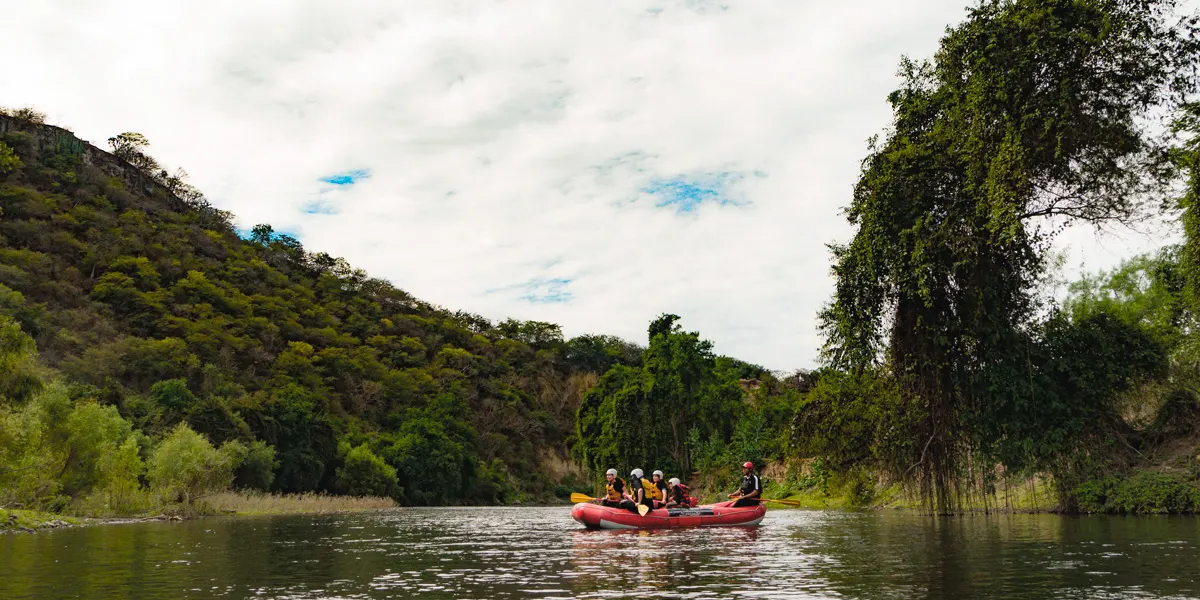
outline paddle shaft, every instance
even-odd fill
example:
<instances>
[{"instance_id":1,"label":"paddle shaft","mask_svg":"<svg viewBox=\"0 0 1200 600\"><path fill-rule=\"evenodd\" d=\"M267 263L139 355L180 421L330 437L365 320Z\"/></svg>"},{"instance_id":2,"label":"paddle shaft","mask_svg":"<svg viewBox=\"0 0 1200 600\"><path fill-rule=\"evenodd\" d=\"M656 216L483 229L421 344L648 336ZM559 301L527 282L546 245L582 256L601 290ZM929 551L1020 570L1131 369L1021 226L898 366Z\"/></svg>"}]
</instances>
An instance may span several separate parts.
<instances>
[{"instance_id":1,"label":"paddle shaft","mask_svg":"<svg viewBox=\"0 0 1200 600\"><path fill-rule=\"evenodd\" d=\"M795 501L783 500L760 498L760 500L768 502L773 502L791 506L802 506L802 504Z\"/></svg>"}]
</instances>

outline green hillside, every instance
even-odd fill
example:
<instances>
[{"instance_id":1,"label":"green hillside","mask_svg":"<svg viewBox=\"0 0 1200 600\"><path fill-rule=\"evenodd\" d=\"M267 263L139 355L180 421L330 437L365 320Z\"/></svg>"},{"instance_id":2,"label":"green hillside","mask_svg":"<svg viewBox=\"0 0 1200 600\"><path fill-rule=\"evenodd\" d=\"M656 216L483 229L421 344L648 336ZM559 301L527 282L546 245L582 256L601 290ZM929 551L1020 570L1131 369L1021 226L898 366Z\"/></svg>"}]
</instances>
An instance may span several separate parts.
<instances>
[{"instance_id":1,"label":"green hillside","mask_svg":"<svg viewBox=\"0 0 1200 600\"><path fill-rule=\"evenodd\" d=\"M583 474L568 454L576 408L583 394L612 364L640 364L640 348L607 336L586 336L566 341L555 324L507 320L500 323L428 304L327 254L308 252L297 240L260 225L242 240L227 213L213 208L198 191L162 170L143 150L144 140L134 134L113 138L114 155L83 142L67 131L26 118L0 116L0 314L6 323L6 359L26 366L5 375L4 400L11 408L25 406L57 385L75 406L113 407L141 438L141 457L149 461L151 446L183 423L216 445L232 442L273 452L277 468L239 468L235 484L289 492L316 490L391 495L405 503L498 502L551 497L555 489L577 484ZM30 505L42 496L79 495L84 484L23 483L45 492L11 492ZM37 361L28 355L21 331L36 343ZM7 464L17 465L21 448L11 445Z\"/></svg>"}]
</instances>

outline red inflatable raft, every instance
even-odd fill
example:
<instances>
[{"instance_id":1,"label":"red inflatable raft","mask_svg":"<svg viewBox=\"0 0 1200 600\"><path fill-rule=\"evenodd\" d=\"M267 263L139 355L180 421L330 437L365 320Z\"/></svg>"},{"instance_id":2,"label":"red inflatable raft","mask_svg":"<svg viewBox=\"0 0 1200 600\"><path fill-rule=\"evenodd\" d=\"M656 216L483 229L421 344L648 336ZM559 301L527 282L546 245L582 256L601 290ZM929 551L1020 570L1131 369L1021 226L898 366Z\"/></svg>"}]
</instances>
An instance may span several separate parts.
<instances>
[{"instance_id":1,"label":"red inflatable raft","mask_svg":"<svg viewBox=\"0 0 1200 600\"><path fill-rule=\"evenodd\" d=\"M654 529L701 526L749 526L758 525L765 515L766 509L765 505L738 507L731 507L732 502L724 502L693 508L654 509L643 516L625 509L609 507L591 503L578 503L573 507L572 517L590 529Z\"/></svg>"}]
</instances>

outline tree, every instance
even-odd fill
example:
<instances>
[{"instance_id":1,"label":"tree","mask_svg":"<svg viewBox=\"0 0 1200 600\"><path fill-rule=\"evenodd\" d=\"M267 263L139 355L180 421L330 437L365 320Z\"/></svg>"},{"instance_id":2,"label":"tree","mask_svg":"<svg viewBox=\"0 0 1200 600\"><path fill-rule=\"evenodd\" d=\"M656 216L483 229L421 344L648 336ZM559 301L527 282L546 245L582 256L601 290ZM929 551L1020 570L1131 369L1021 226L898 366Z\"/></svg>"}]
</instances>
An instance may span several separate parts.
<instances>
[{"instance_id":1,"label":"tree","mask_svg":"<svg viewBox=\"0 0 1200 600\"><path fill-rule=\"evenodd\" d=\"M152 486L163 498L188 504L210 491L227 488L232 483L234 470L233 453L219 451L205 438L192 430L185 424L180 424L152 451L148 466L148 477Z\"/></svg>"},{"instance_id":2,"label":"tree","mask_svg":"<svg viewBox=\"0 0 1200 600\"><path fill-rule=\"evenodd\" d=\"M602 376L594 387L584 397L576 414L576 430L584 462L595 473L602 473L609 468L616 468L623 473L654 460L660 451L666 450L664 440L653 435L653 422L648 410L650 379L642 369L617 365Z\"/></svg>"},{"instance_id":3,"label":"tree","mask_svg":"<svg viewBox=\"0 0 1200 600\"><path fill-rule=\"evenodd\" d=\"M582 335L567 341L562 358L568 368L573 370L603 374L616 365L641 366L643 357L643 348L614 336L600 335Z\"/></svg>"},{"instance_id":4,"label":"tree","mask_svg":"<svg viewBox=\"0 0 1200 600\"><path fill-rule=\"evenodd\" d=\"M118 157L133 163L141 157L145 148L149 147L149 141L144 135L134 132L126 132L110 138L109 137L108 142L113 154Z\"/></svg>"},{"instance_id":5,"label":"tree","mask_svg":"<svg viewBox=\"0 0 1200 600\"><path fill-rule=\"evenodd\" d=\"M687 443L687 435L695 419L707 384L712 381L715 362L711 341L701 340L697 332L685 333L676 322L679 316L670 314L658 317L649 327L649 346L644 355L644 367L652 382L649 392L649 415L652 423L662 425L651 429L650 438L668 440L672 462L685 472L690 472L690 459Z\"/></svg>"},{"instance_id":6,"label":"tree","mask_svg":"<svg viewBox=\"0 0 1200 600\"><path fill-rule=\"evenodd\" d=\"M954 511L960 504L959 482L970 481L971 459L987 433L1001 424L989 422L999 364L1014 373L1027 329L1036 314L1033 292L1040 279L1053 230L1039 227L1040 219L1051 217L1095 223L1119 223L1131 221L1171 172L1164 149L1136 124L1172 95L1193 88L1183 69L1195 59L1196 47L1186 33L1167 23L1174 1L1106 0L1084 3L1072 0L1016 1L986 0L972 10L966 22L945 35L933 63L902 62L903 86L889 97L895 113L893 127L883 144L873 143L846 215L857 231L850 244L832 246L837 281L834 301L821 313L827 364L859 373L885 365L906 394L917 398L924 420L910 432L920 442L908 468L894 474L917 486L930 506L939 511Z\"/></svg>"},{"instance_id":7,"label":"tree","mask_svg":"<svg viewBox=\"0 0 1200 600\"><path fill-rule=\"evenodd\" d=\"M355 496L376 496L389 497L399 494L398 486L397 471L373 453L364 443L348 451L345 456L343 466L338 469L337 474L340 486L347 494Z\"/></svg>"},{"instance_id":8,"label":"tree","mask_svg":"<svg viewBox=\"0 0 1200 600\"><path fill-rule=\"evenodd\" d=\"M499 324L497 328L504 337L522 342L535 349L543 349L557 346L563 343L561 327L557 324L535 321L519 321L512 319L507 319Z\"/></svg>"},{"instance_id":9,"label":"tree","mask_svg":"<svg viewBox=\"0 0 1200 600\"><path fill-rule=\"evenodd\" d=\"M718 430L725 439L732 433L734 415L728 409L743 398L736 382L737 370L725 369L719 379L711 344L694 332L684 332L677 323L678 315L665 314L652 321L648 329L649 345L638 368L617 364L607 371L584 397L576 412L576 434L579 440L579 450L590 468L599 473L614 465L622 469L637 467L691 471L691 450L688 438L693 426L698 425L707 432ZM730 416L730 422L717 423Z\"/></svg>"},{"instance_id":10,"label":"tree","mask_svg":"<svg viewBox=\"0 0 1200 600\"><path fill-rule=\"evenodd\" d=\"M42 384L37 363L36 347L33 340L21 330L20 326L10 317L0 314L0 402L23 403L42 388Z\"/></svg>"},{"instance_id":11,"label":"tree","mask_svg":"<svg viewBox=\"0 0 1200 600\"><path fill-rule=\"evenodd\" d=\"M274 231L272 226L268 224L258 224L253 227L251 231L251 235L250 239L255 243L264 246L268 245L271 242L274 235Z\"/></svg>"},{"instance_id":12,"label":"tree","mask_svg":"<svg viewBox=\"0 0 1200 600\"><path fill-rule=\"evenodd\" d=\"M103 483L105 476L102 463L105 456L115 453L132 433L132 425L121 417L117 408L113 406L103 406L93 401L86 400L77 403L71 409L64 423L54 425L50 431L61 430L67 452L62 466L56 474L62 483L64 492L72 496L81 495Z\"/></svg>"},{"instance_id":13,"label":"tree","mask_svg":"<svg viewBox=\"0 0 1200 600\"><path fill-rule=\"evenodd\" d=\"M0 141L0 177L21 168L22 164L20 159L13 150L12 148Z\"/></svg>"},{"instance_id":14,"label":"tree","mask_svg":"<svg viewBox=\"0 0 1200 600\"><path fill-rule=\"evenodd\" d=\"M275 449L278 464L273 483L273 490L290 493L318 490L326 477L326 470L336 456L337 438L330 419L318 410L320 396L315 392L291 382L272 392L268 398L252 411L246 411L245 417L258 437Z\"/></svg>"},{"instance_id":15,"label":"tree","mask_svg":"<svg viewBox=\"0 0 1200 600\"><path fill-rule=\"evenodd\" d=\"M111 514L132 514L143 509L145 494L141 488L139 479L145 469L140 453L139 439L132 435L114 449L100 458L100 469L104 482L93 492L93 496L102 503L103 508L100 512Z\"/></svg>"},{"instance_id":16,"label":"tree","mask_svg":"<svg viewBox=\"0 0 1200 600\"><path fill-rule=\"evenodd\" d=\"M150 391L151 397L157 406L163 408L168 422L176 422L181 419L195 408L199 402L198 398L188 389L186 379L181 378L161 381L154 384Z\"/></svg>"},{"instance_id":17,"label":"tree","mask_svg":"<svg viewBox=\"0 0 1200 600\"><path fill-rule=\"evenodd\" d=\"M1185 136L1182 142L1175 152L1176 157L1182 168L1187 170L1189 177L1183 194L1178 203L1182 213L1180 218L1184 232L1184 242L1180 251L1180 265L1190 303L1194 306L1200 306L1200 102L1194 102L1183 105L1173 126L1175 134Z\"/></svg>"},{"instance_id":18,"label":"tree","mask_svg":"<svg viewBox=\"0 0 1200 600\"><path fill-rule=\"evenodd\" d=\"M1176 346L1194 317L1194 312L1186 295L1185 270L1180 262L1180 246L1168 246L1154 254L1140 255L1124 261L1114 270L1084 276L1069 286L1068 295L1063 304L1063 312L1076 323L1093 316L1104 314L1149 331L1170 349Z\"/></svg>"},{"instance_id":19,"label":"tree","mask_svg":"<svg viewBox=\"0 0 1200 600\"><path fill-rule=\"evenodd\" d=\"M18 109L8 109L0 108L0 115L10 116L19 120L24 121L30 124L44 124L47 118L46 114L32 107L26 107Z\"/></svg>"},{"instance_id":20,"label":"tree","mask_svg":"<svg viewBox=\"0 0 1200 600\"><path fill-rule=\"evenodd\" d=\"M257 440L248 445L245 453L237 463L233 485L239 488L257 489L263 491L270 490L274 480L275 472L280 463L275 457L276 453L273 447L261 441Z\"/></svg>"}]
</instances>

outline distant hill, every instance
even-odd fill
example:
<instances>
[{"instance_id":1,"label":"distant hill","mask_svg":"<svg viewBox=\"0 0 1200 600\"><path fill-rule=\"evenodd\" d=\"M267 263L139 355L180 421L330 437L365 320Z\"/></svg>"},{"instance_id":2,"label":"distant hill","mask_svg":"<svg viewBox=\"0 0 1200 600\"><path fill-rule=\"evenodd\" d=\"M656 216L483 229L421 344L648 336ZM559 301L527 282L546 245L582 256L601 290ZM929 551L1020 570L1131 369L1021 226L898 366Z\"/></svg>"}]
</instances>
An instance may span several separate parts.
<instances>
[{"instance_id":1,"label":"distant hill","mask_svg":"<svg viewBox=\"0 0 1200 600\"><path fill-rule=\"evenodd\" d=\"M578 403L600 374L615 364L640 364L641 348L615 338L591 335L565 341L557 325L538 322L499 322L430 305L323 252L308 252L299 241L260 224L244 239L234 230L229 213L214 208L179 175L171 176L143 152L137 135L113 138L114 153L106 152L57 127L0 114L0 141L12 151L0 173L0 313L11 315L36 342L41 361L70 383L72 397L95 397L153 437L184 421L214 442L260 440L274 447L279 464L272 488L279 491L344 490L335 475L350 448L364 445L398 472L400 501L415 504L516 501L543 498L578 483L583 473L568 453Z\"/></svg>"}]
</instances>

